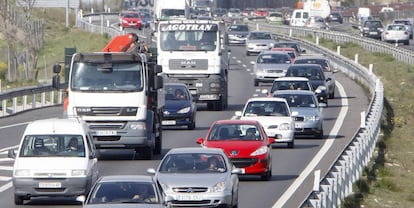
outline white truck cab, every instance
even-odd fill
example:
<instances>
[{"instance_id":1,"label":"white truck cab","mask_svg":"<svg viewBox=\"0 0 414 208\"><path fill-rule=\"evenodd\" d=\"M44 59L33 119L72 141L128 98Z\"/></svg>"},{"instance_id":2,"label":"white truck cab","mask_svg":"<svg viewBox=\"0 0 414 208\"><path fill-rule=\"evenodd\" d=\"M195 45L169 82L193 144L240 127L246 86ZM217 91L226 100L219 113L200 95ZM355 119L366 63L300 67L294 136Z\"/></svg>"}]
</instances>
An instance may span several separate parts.
<instances>
[{"instance_id":1,"label":"white truck cab","mask_svg":"<svg viewBox=\"0 0 414 208\"><path fill-rule=\"evenodd\" d=\"M95 147L87 124L80 119L74 118L55 118L51 119L38 120L28 124L22 138L17 152L10 150L8 156L15 159L12 179L14 188L14 200L16 205L22 205L24 200L28 200L32 197L49 196L47 197L62 196L66 196L70 197L75 196L86 195L99 176Z\"/></svg>"}]
</instances>

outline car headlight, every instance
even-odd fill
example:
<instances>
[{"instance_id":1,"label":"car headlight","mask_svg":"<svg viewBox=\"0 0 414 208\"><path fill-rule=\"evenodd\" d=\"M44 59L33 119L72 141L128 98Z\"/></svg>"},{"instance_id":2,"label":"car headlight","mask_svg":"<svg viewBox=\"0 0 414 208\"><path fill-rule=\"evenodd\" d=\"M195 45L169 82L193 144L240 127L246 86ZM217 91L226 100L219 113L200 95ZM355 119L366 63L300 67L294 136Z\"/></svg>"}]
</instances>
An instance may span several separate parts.
<instances>
[{"instance_id":1,"label":"car headlight","mask_svg":"<svg viewBox=\"0 0 414 208\"><path fill-rule=\"evenodd\" d=\"M183 108L178 111L177 112L177 113L182 114L184 114L190 112L191 108L192 107L187 107Z\"/></svg>"},{"instance_id":2,"label":"car headlight","mask_svg":"<svg viewBox=\"0 0 414 208\"><path fill-rule=\"evenodd\" d=\"M128 23L128 21L126 20L122 20L123 23Z\"/></svg>"},{"instance_id":3,"label":"car headlight","mask_svg":"<svg viewBox=\"0 0 414 208\"><path fill-rule=\"evenodd\" d=\"M283 123L279 125L279 130L290 130L290 124L288 123Z\"/></svg>"},{"instance_id":4,"label":"car headlight","mask_svg":"<svg viewBox=\"0 0 414 208\"><path fill-rule=\"evenodd\" d=\"M135 123L131 123L129 126L130 129L137 130L145 130L146 128L146 123L144 122L137 122Z\"/></svg>"},{"instance_id":5,"label":"car headlight","mask_svg":"<svg viewBox=\"0 0 414 208\"><path fill-rule=\"evenodd\" d=\"M71 173L72 176L77 176L78 177L82 176L86 176L86 170L82 170L81 169L77 170L72 170Z\"/></svg>"},{"instance_id":6,"label":"car headlight","mask_svg":"<svg viewBox=\"0 0 414 208\"><path fill-rule=\"evenodd\" d=\"M263 146L259 148L249 155L251 156L255 156L265 154L268 152L269 148L267 146Z\"/></svg>"},{"instance_id":7,"label":"car headlight","mask_svg":"<svg viewBox=\"0 0 414 208\"><path fill-rule=\"evenodd\" d=\"M223 181L221 182L220 182L216 184L211 188L210 192L223 192L225 189L225 182Z\"/></svg>"},{"instance_id":8,"label":"car headlight","mask_svg":"<svg viewBox=\"0 0 414 208\"><path fill-rule=\"evenodd\" d=\"M318 116L306 116L305 119L305 121L316 121L320 120L320 117Z\"/></svg>"},{"instance_id":9,"label":"car headlight","mask_svg":"<svg viewBox=\"0 0 414 208\"><path fill-rule=\"evenodd\" d=\"M255 44L251 43L248 43L247 46L250 47L255 47Z\"/></svg>"},{"instance_id":10,"label":"car headlight","mask_svg":"<svg viewBox=\"0 0 414 208\"><path fill-rule=\"evenodd\" d=\"M30 171L27 169L18 169L14 171L14 175L18 177L25 177L30 175Z\"/></svg>"}]
</instances>

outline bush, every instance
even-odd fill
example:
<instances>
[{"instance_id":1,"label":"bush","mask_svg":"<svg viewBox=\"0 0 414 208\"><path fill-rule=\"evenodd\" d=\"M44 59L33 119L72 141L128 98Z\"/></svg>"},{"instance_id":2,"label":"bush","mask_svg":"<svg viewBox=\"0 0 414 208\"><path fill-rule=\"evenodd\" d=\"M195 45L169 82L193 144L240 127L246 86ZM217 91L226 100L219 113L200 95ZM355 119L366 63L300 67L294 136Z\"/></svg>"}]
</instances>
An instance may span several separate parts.
<instances>
[{"instance_id":1,"label":"bush","mask_svg":"<svg viewBox=\"0 0 414 208\"><path fill-rule=\"evenodd\" d=\"M7 70L8 72L7 64L3 62L0 62L0 80L5 80L6 78Z\"/></svg>"}]
</instances>

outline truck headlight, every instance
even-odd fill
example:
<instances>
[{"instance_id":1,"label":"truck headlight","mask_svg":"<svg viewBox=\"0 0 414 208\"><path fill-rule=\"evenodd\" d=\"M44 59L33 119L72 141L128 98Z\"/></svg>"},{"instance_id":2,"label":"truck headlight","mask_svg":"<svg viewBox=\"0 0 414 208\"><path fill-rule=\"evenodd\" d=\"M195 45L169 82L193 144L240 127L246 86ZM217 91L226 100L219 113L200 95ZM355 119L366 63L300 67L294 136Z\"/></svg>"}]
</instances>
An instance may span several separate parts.
<instances>
[{"instance_id":1,"label":"truck headlight","mask_svg":"<svg viewBox=\"0 0 414 208\"><path fill-rule=\"evenodd\" d=\"M137 130L145 130L146 128L146 123L144 122L135 122L137 123L132 123L129 125L130 129Z\"/></svg>"},{"instance_id":2,"label":"truck headlight","mask_svg":"<svg viewBox=\"0 0 414 208\"><path fill-rule=\"evenodd\" d=\"M82 176L86 176L86 170L82 170L80 169L78 170L72 170L71 173L72 176L81 177Z\"/></svg>"},{"instance_id":3,"label":"truck headlight","mask_svg":"<svg viewBox=\"0 0 414 208\"><path fill-rule=\"evenodd\" d=\"M18 169L14 171L14 175L18 177L26 177L30 175L30 171L27 169Z\"/></svg>"}]
</instances>

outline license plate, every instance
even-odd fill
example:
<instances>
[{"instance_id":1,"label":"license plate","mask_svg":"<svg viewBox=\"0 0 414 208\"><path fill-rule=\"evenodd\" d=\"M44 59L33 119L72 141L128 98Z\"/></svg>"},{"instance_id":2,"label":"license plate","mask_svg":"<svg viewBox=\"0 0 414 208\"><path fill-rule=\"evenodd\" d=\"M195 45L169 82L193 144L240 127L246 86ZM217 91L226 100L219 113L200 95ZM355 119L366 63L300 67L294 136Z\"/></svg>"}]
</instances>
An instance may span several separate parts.
<instances>
[{"instance_id":1,"label":"license plate","mask_svg":"<svg viewBox=\"0 0 414 208\"><path fill-rule=\"evenodd\" d=\"M196 95L197 94L197 90L194 90L190 89L190 93L193 95Z\"/></svg>"},{"instance_id":2,"label":"license plate","mask_svg":"<svg viewBox=\"0 0 414 208\"><path fill-rule=\"evenodd\" d=\"M184 195L179 195L177 196L177 200L184 201L198 201L202 200L202 195L190 194L186 194Z\"/></svg>"},{"instance_id":3,"label":"license plate","mask_svg":"<svg viewBox=\"0 0 414 208\"><path fill-rule=\"evenodd\" d=\"M369 32L370 35L376 35L378 33L376 32Z\"/></svg>"},{"instance_id":4,"label":"license plate","mask_svg":"<svg viewBox=\"0 0 414 208\"><path fill-rule=\"evenodd\" d=\"M39 188L61 188L61 186L62 186L60 182L39 182Z\"/></svg>"},{"instance_id":5,"label":"license plate","mask_svg":"<svg viewBox=\"0 0 414 208\"><path fill-rule=\"evenodd\" d=\"M117 131L106 130L102 130L100 131L96 131L96 135L99 136L110 136L117 135Z\"/></svg>"},{"instance_id":6,"label":"license plate","mask_svg":"<svg viewBox=\"0 0 414 208\"><path fill-rule=\"evenodd\" d=\"M163 122L162 120L162 125L175 125L176 123L176 121L174 120L164 120Z\"/></svg>"}]
</instances>

